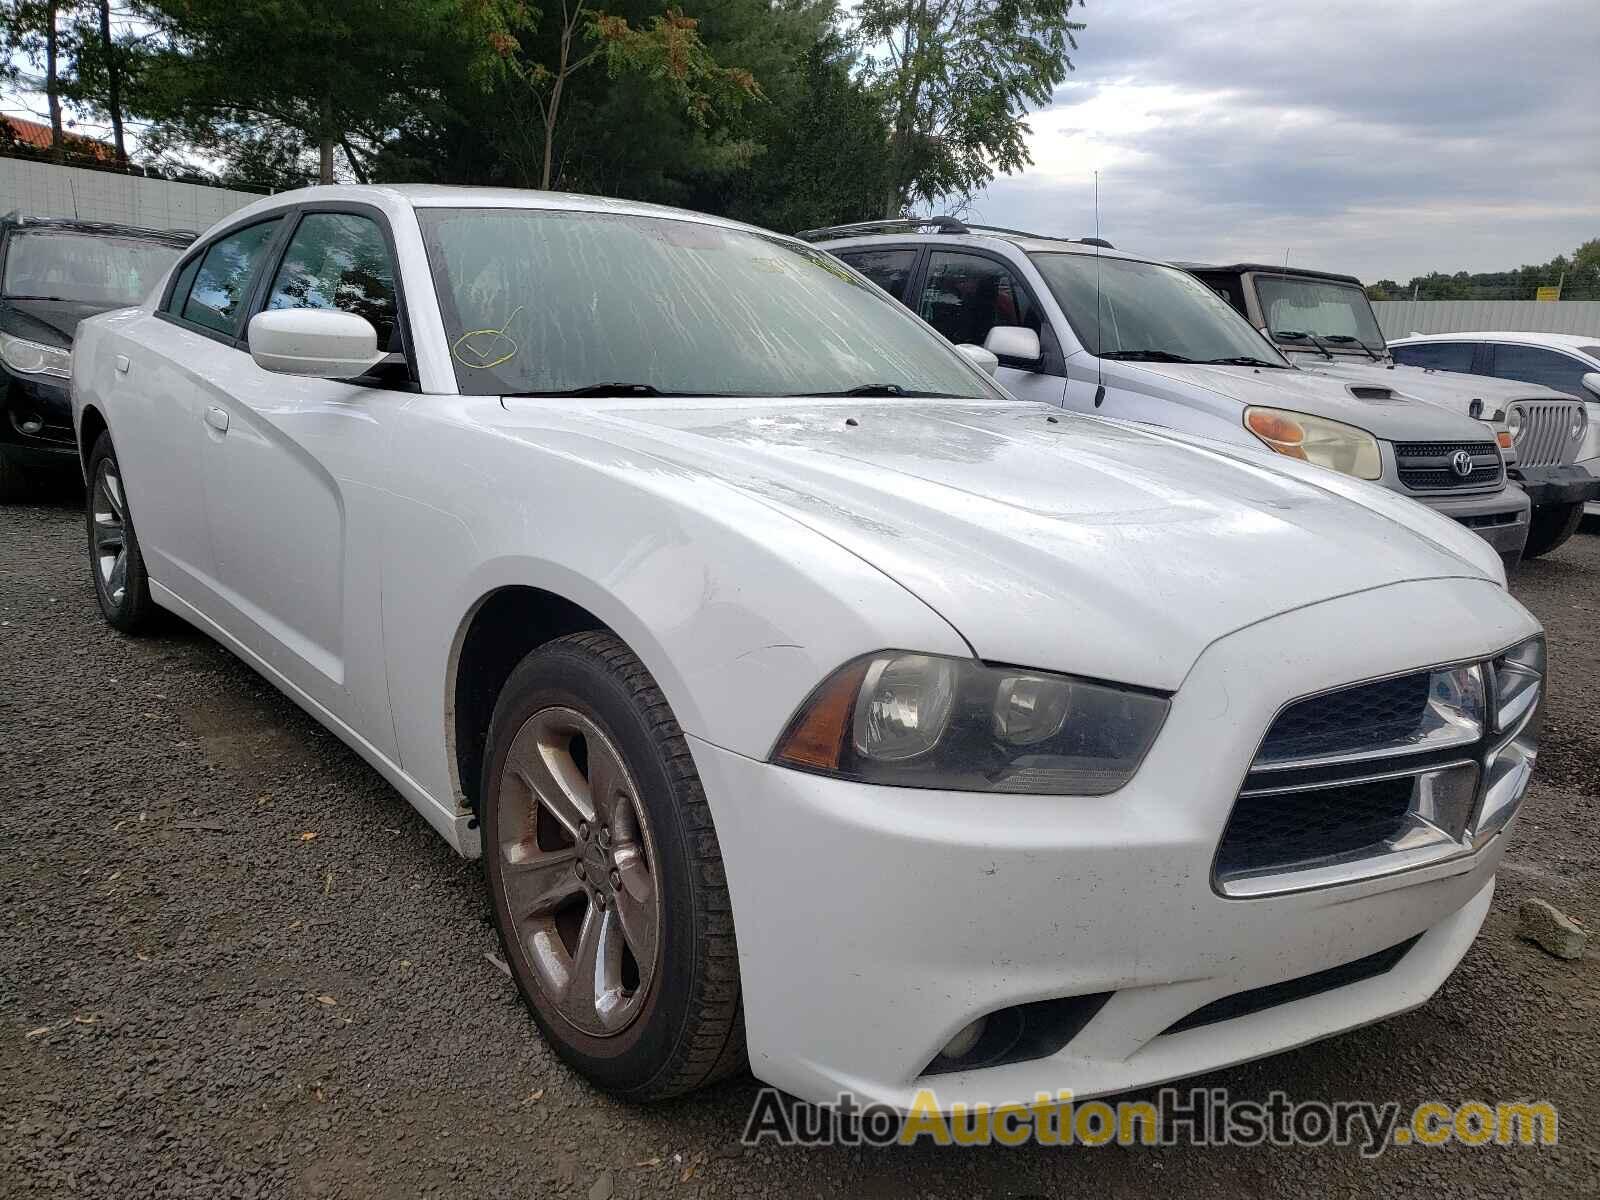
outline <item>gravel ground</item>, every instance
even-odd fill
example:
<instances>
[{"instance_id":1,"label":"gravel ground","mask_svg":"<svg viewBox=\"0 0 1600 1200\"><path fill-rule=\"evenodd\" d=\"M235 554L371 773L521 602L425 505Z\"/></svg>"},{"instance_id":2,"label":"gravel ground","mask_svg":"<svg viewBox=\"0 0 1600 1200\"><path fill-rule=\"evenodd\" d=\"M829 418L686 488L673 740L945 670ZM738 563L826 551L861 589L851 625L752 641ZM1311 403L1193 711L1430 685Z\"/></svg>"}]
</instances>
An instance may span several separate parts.
<instances>
[{"instance_id":1,"label":"gravel ground","mask_svg":"<svg viewBox=\"0 0 1600 1200\"><path fill-rule=\"evenodd\" d=\"M185 628L149 642L119 638L100 622L83 559L80 512L68 502L0 510L0 1196L531 1196L1018 1197L1167 1194L1180 1185L1190 1195L1595 1195L1600 1186L1597 956L1561 963L1513 937L1515 905L1531 894L1600 925L1600 836L1600 536L1584 536L1523 572L1514 589L1548 626L1555 677L1541 764L1484 933L1440 994L1416 1013L1198 1081L1247 1097L1423 1099L1550 1098L1562 1111L1558 1149L1395 1149L1371 1163L1351 1149L1062 1149L742 1150L736 1142L757 1087L748 1077L660 1107L625 1108L594 1092L549 1054L489 953L497 950L476 864L459 860L371 770L216 644Z\"/></svg>"}]
</instances>

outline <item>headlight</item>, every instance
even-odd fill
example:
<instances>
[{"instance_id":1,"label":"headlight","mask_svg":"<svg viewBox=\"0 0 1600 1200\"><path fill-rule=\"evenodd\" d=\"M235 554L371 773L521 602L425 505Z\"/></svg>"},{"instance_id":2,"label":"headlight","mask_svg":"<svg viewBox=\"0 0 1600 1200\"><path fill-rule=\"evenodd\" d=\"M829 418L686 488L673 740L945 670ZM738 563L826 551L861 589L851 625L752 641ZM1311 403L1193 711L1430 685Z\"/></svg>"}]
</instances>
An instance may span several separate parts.
<instances>
[{"instance_id":1,"label":"headlight","mask_svg":"<svg viewBox=\"0 0 1600 1200\"><path fill-rule=\"evenodd\" d=\"M1495 729L1502 732L1512 729L1538 702L1546 669L1545 644L1543 637L1534 637L1509 650L1493 662Z\"/></svg>"},{"instance_id":2,"label":"headlight","mask_svg":"<svg viewBox=\"0 0 1600 1200\"><path fill-rule=\"evenodd\" d=\"M847 664L821 685L800 709L778 742L772 759L779 764L869 783L953 790L1088 796L1110 794L1130 781L1152 744L1170 706L1166 696L1054 674L985 665L976 661L885 651Z\"/></svg>"},{"instance_id":3,"label":"headlight","mask_svg":"<svg viewBox=\"0 0 1600 1200\"><path fill-rule=\"evenodd\" d=\"M1513 406L1507 411L1506 422L1507 430L1514 441L1521 436L1524 422L1524 416L1520 407Z\"/></svg>"},{"instance_id":4,"label":"headlight","mask_svg":"<svg viewBox=\"0 0 1600 1200\"><path fill-rule=\"evenodd\" d=\"M1570 429L1570 435L1573 441L1581 441L1586 431L1588 423L1588 415L1585 405L1581 403L1575 409Z\"/></svg>"},{"instance_id":5,"label":"headlight","mask_svg":"<svg viewBox=\"0 0 1600 1200\"><path fill-rule=\"evenodd\" d=\"M0 333L0 359L11 371L21 374L42 374L66 378L70 375L71 354L69 350L48 346L5 333Z\"/></svg>"},{"instance_id":6,"label":"headlight","mask_svg":"<svg viewBox=\"0 0 1600 1200\"><path fill-rule=\"evenodd\" d=\"M1383 473L1377 438L1364 430L1338 422L1300 413L1270 408L1250 407L1245 410L1244 421L1247 428L1275 452L1367 480L1378 480Z\"/></svg>"}]
</instances>

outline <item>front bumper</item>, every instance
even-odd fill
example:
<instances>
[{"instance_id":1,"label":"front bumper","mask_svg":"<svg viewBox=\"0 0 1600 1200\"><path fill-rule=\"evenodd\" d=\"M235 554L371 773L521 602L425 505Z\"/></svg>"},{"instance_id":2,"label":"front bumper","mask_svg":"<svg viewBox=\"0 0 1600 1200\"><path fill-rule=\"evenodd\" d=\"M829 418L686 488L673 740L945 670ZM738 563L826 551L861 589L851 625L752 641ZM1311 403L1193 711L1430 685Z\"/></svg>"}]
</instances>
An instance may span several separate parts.
<instances>
[{"instance_id":1,"label":"front bumper","mask_svg":"<svg viewBox=\"0 0 1600 1200\"><path fill-rule=\"evenodd\" d=\"M68 382L47 377L15 376L0 372L0 450L8 459L27 465L52 467L73 465L77 460L77 449L72 423Z\"/></svg>"},{"instance_id":2,"label":"front bumper","mask_svg":"<svg viewBox=\"0 0 1600 1200\"><path fill-rule=\"evenodd\" d=\"M1508 572L1515 569L1520 562L1528 535L1532 505L1527 495L1518 484L1511 483L1496 492L1465 496L1430 495L1417 492L1404 493L1438 512L1468 527L1489 543L1503 561Z\"/></svg>"},{"instance_id":3,"label":"front bumper","mask_svg":"<svg viewBox=\"0 0 1600 1200\"><path fill-rule=\"evenodd\" d=\"M1502 589L1481 581L1441 580L1402 584L1328 601L1237 632L1208 648L1177 693L1166 726L1134 782L1102 798L1010 796L864 786L786 770L695 740L691 744L716 820L735 911L751 1066L758 1077L815 1103L834 1103L841 1092L906 1109L921 1086L933 1086L940 1104L1026 1102L1065 1087L1080 1097L1135 1088L1279 1051L1414 1007L1427 999L1460 960L1485 916L1505 838L1496 835L1474 853L1395 875L1362 877L1335 887L1245 899L1223 897L1213 884L1212 858L1247 769L1278 707L1293 697L1361 679L1489 654L1537 632L1537 624ZM1111 996L1063 1047L1043 1058L928 1077L923 1074L943 1045L973 1019L1021 1004L1101 993ZM1365 958L1417 936L1409 952L1385 974L1185 1032L1164 1031L1212 1001Z\"/></svg>"},{"instance_id":4,"label":"front bumper","mask_svg":"<svg viewBox=\"0 0 1600 1200\"><path fill-rule=\"evenodd\" d=\"M1582 464L1575 463L1559 466L1512 468L1511 475L1527 494L1534 505L1558 504L1563 505L1600 500L1600 480Z\"/></svg>"}]
</instances>

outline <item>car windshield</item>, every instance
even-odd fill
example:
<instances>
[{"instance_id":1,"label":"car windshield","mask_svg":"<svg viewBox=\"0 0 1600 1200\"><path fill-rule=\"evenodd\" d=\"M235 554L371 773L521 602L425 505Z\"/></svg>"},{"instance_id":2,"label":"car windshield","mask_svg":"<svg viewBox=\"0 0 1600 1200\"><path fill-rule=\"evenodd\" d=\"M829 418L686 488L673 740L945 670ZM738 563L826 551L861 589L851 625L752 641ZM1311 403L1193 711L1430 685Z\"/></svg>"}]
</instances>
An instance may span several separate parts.
<instances>
[{"instance_id":1,"label":"car windshield","mask_svg":"<svg viewBox=\"0 0 1600 1200\"><path fill-rule=\"evenodd\" d=\"M1030 256L1063 309L1078 338L1092 355L1136 361L1219 363L1286 367L1284 358L1223 300L1191 274L1164 265L1109 256L1062 252L1036 252Z\"/></svg>"},{"instance_id":2,"label":"car windshield","mask_svg":"<svg viewBox=\"0 0 1600 1200\"><path fill-rule=\"evenodd\" d=\"M563 210L422 208L418 211L460 390L474 394L768 395L863 394L999 398L942 338L824 252L753 231L665 217Z\"/></svg>"},{"instance_id":3,"label":"car windshield","mask_svg":"<svg viewBox=\"0 0 1600 1200\"><path fill-rule=\"evenodd\" d=\"M112 308L137 304L144 300L183 251L177 246L120 236L41 230L14 233L6 247L4 277L0 289L7 298L50 299L87 303Z\"/></svg>"},{"instance_id":4,"label":"car windshield","mask_svg":"<svg viewBox=\"0 0 1600 1200\"><path fill-rule=\"evenodd\" d=\"M1309 334L1332 343L1334 349L1344 345L1357 350L1356 342L1376 351L1384 349L1384 339L1367 298L1361 290L1353 285L1311 279L1257 276L1255 286L1268 329L1275 336L1298 333ZM1290 343L1309 340L1285 336L1284 340Z\"/></svg>"}]
</instances>

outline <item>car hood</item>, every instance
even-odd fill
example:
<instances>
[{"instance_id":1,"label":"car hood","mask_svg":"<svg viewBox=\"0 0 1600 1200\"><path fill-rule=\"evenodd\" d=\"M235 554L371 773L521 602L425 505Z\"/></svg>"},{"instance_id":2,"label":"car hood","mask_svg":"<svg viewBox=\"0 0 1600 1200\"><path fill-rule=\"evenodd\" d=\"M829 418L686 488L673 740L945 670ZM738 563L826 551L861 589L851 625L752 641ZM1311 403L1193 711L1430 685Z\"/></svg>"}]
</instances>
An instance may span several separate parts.
<instances>
[{"instance_id":1,"label":"car hood","mask_svg":"<svg viewBox=\"0 0 1600 1200\"><path fill-rule=\"evenodd\" d=\"M41 344L63 348L70 348L78 324L86 318L108 310L104 305L74 301L21 298L0 298L0 330Z\"/></svg>"},{"instance_id":2,"label":"car hood","mask_svg":"<svg viewBox=\"0 0 1600 1200\"><path fill-rule=\"evenodd\" d=\"M1462 413L1447 412L1434 405L1420 405L1401 394L1397 384L1365 378L1347 380L1309 369L1269 369L1201 364L1107 363L1104 369L1109 380L1115 367L1134 374L1189 387L1199 387L1245 404L1282 408L1339 421L1367 430L1380 439L1392 441L1480 440L1484 435L1481 424ZM1170 397L1182 403L1181 391ZM1148 385L1140 390L1153 391Z\"/></svg>"},{"instance_id":3,"label":"car hood","mask_svg":"<svg viewBox=\"0 0 1600 1200\"><path fill-rule=\"evenodd\" d=\"M1407 396L1431 403L1447 405L1462 413L1474 398L1483 400L1485 417L1492 417L1495 411L1514 401L1575 402L1572 396L1538 385L1464 373L1440 371L1400 364L1387 365L1366 360L1336 358L1332 360L1301 360L1299 365L1305 370L1356 383L1387 386Z\"/></svg>"},{"instance_id":4,"label":"car hood","mask_svg":"<svg viewBox=\"0 0 1600 1200\"><path fill-rule=\"evenodd\" d=\"M553 424L609 459L621 447L663 463L662 487L689 476L699 504L709 480L783 512L886 573L942 615L984 659L1174 690L1208 643L1264 618L1330 598L1414 579L1452 577L1504 580L1491 551L1474 534L1399 496L1306 464L1136 425L1077 416L1031 403L896 401L605 401L575 412L541 400L506 400L510 433L549 448Z\"/></svg>"}]
</instances>

